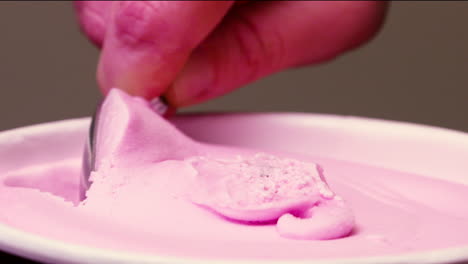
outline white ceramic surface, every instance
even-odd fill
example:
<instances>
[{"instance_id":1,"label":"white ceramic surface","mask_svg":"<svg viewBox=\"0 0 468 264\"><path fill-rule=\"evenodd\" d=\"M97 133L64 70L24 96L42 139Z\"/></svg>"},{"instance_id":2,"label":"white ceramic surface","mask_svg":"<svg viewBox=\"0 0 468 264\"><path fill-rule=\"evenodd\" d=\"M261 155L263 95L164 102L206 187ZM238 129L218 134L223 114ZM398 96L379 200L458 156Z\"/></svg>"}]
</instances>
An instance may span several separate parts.
<instances>
[{"instance_id":1,"label":"white ceramic surface","mask_svg":"<svg viewBox=\"0 0 468 264\"><path fill-rule=\"evenodd\" d=\"M175 121L178 126L189 135L196 139L207 142L259 148L267 150L305 152L335 159L357 162L437 178L468 185L468 134L451 130L398 122L351 117L308 114L220 114L216 115L189 115L178 117ZM88 118L56 122L21 128L0 133L0 173L20 168L27 165L43 163L59 159L80 157L89 122ZM172 258L96 249L73 245L33 235L0 223L0 249L14 254L49 263L211 263L204 260ZM463 247L393 256L294 262L295 263L457 263L468 263L468 244ZM47 151L54 155L41 155L42 151ZM226 261L222 263L239 263ZM357 147L360 151L354 152ZM263 263L275 263L270 261Z\"/></svg>"}]
</instances>

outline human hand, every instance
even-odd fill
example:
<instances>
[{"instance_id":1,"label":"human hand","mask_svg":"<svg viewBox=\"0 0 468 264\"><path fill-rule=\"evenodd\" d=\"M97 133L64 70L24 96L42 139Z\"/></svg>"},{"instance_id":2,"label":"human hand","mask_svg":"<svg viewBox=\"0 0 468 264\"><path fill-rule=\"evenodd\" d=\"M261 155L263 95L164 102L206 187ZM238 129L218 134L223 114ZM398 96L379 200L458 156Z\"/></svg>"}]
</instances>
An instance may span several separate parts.
<instances>
[{"instance_id":1,"label":"human hand","mask_svg":"<svg viewBox=\"0 0 468 264\"><path fill-rule=\"evenodd\" d=\"M75 6L82 31L102 50L97 72L97 76L100 87L104 93L115 87L121 88L129 93L150 99L163 94L172 106L187 106L219 96L265 76L288 68L319 63L330 60L343 53L357 47L372 38L381 26L387 6L386 2L352 1L175 1L76 1Z\"/></svg>"}]
</instances>

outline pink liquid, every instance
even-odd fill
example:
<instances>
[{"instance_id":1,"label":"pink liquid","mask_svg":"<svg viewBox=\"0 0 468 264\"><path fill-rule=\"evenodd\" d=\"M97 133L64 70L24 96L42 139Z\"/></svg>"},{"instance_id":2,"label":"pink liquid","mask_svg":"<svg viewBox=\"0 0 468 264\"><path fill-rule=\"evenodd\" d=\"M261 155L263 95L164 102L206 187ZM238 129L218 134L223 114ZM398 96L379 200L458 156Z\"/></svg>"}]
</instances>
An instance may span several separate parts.
<instances>
[{"instance_id":1,"label":"pink liquid","mask_svg":"<svg viewBox=\"0 0 468 264\"><path fill-rule=\"evenodd\" d=\"M296 156L296 158L317 163L323 167L330 187L349 203L356 217L356 228L350 236L339 239L322 241L286 239L277 234L275 225L245 225L226 220L193 204L170 195L174 188L169 177L160 177L152 183L162 187L157 190L148 190L141 186L133 186L140 189L143 196L153 197L147 203L136 205L112 195L100 205L77 207L80 160L63 161L38 167L32 167L0 176L0 222L38 235L83 245L177 257L193 257L207 259L267 259L284 260L361 257L407 253L466 245L468 241L468 187L421 176L340 161L313 157ZM160 172L173 169L169 163L159 168ZM141 217L142 211L148 217Z\"/></svg>"}]
</instances>

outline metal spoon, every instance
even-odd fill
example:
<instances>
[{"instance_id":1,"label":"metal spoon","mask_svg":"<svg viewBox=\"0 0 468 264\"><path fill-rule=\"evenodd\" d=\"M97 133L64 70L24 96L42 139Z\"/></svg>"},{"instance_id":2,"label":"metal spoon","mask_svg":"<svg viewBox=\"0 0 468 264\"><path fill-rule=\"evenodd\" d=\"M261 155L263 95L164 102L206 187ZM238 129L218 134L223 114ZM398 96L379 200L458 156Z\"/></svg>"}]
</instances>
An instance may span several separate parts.
<instances>
[{"instance_id":1,"label":"metal spoon","mask_svg":"<svg viewBox=\"0 0 468 264\"><path fill-rule=\"evenodd\" d=\"M89 188L91 184L89 180L92 171L96 169L95 165L96 145L96 136L98 132L101 109L102 103L103 102L99 103L95 112L92 118L87 139L85 145L82 162L82 170L80 180L80 199L83 200L86 198L86 192ZM166 100L162 97L158 97L150 101L150 105L154 112L166 117L174 112L174 109L170 108Z\"/></svg>"}]
</instances>

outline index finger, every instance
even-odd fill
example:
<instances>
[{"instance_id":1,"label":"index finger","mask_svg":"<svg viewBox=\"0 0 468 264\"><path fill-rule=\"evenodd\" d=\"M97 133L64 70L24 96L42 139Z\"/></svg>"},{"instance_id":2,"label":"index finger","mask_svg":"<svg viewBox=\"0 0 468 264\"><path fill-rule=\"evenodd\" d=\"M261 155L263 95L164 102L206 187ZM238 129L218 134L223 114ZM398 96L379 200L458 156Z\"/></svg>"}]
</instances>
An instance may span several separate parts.
<instances>
[{"instance_id":1,"label":"index finger","mask_svg":"<svg viewBox=\"0 0 468 264\"><path fill-rule=\"evenodd\" d=\"M98 68L98 81L104 93L115 87L122 89L131 94L140 96L150 99L161 95L175 78L185 63L193 49L207 36L223 17L232 5L232 1L120 1L114 3L112 13L109 19Z\"/></svg>"}]
</instances>

